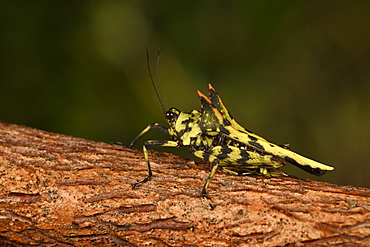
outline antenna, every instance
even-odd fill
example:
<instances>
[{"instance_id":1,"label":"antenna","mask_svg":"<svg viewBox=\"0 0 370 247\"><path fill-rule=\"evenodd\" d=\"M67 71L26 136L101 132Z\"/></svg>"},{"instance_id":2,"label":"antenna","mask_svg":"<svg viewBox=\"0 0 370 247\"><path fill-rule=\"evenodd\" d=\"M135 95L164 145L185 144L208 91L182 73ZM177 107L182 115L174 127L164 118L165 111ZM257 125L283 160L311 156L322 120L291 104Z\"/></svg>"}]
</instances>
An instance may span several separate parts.
<instances>
[{"instance_id":1,"label":"antenna","mask_svg":"<svg viewBox=\"0 0 370 247\"><path fill-rule=\"evenodd\" d=\"M162 109L163 113L166 113L167 109L164 104L164 102L161 93L158 77L158 70L160 57L160 53L161 49L159 48L158 50L156 64L156 75L155 80L154 82L150 67L150 58L148 49L146 49L147 61L148 70L151 82L158 98L160 102Z\"/></svg>"}]
</instances>

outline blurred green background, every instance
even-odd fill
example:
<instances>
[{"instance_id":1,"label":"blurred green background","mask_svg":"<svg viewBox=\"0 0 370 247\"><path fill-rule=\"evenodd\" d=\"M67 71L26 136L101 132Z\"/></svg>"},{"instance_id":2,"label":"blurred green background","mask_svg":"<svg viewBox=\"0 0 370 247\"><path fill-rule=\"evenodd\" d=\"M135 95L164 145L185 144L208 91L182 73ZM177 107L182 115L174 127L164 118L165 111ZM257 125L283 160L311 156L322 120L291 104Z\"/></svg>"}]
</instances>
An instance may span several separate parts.
<instances>
[{"instance_id":1,"label":"blurred green background","mask_svg":"<svg viewBox=\"0 0 370 247\"><path fill-rule=\"evenodd\" d=\"M157 48L164 48L158 70L162 93L167 107L174 106L184 111L200 108L196 88L207 94L207 82L212 83L237 121L246 128L277 144L290 143L292 150L334 167L335 171L318 178L291 166L285 166L288 173L338 184L370 187L370 0L300 1L269 1L265 0L245 1L118 1L101 1L4 1L0 10L1 35L0 44L0 120L103 142L120 141L128 143L148 124L156 122L166 124L148 76L145 52L146 47L151 52L154 71ZM152 132L147 138L166 139L166 135ZM178 154L180 150L165 150Z\"/></svg>"}]
</instances>

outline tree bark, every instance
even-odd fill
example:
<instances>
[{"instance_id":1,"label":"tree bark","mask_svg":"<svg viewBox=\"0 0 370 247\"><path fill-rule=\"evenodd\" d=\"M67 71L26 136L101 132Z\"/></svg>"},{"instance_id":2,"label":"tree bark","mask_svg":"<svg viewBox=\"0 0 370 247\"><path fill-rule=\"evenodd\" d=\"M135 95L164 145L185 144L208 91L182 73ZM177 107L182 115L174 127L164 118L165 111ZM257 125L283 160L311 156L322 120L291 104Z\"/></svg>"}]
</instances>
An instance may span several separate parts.
<instances>
[{"instance_id":1,"label":"tree bark","mask_svg":"<svg viewBox=\"0 0 370 247\"><path fill-rule=\"evenodd\" d=\"M209 203L200 197L202 187L211 167L207 162L185 159L169 154L150 151L150 158L154 175L152 180L132 190L132 184L148 175L147 169L141 150L126 149L119 146L96 142L7 123L0 123L0 243L4 246L46 245L51 246L110 246L114 245L141 246L150 244L158 246L269 246L334 245L338 244L367 245L370 240L370 189L342 186L293 177L269 178L246 176L232 176L218 171L208 190L208 198L216 207L211 211Z\"/></svg>"}]
</instances>

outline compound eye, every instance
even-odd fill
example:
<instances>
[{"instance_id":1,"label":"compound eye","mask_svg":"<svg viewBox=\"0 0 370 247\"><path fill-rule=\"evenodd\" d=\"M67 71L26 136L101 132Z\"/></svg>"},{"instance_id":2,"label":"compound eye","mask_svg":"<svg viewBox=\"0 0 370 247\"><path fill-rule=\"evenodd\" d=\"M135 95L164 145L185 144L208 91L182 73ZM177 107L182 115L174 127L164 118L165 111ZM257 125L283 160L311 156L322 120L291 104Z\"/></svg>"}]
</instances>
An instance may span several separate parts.
<instances>
[{"instance_id":1,"label":"compound eye","mask_svg":"<svg viewBox=\"0 0 370 247\"><path fill-rule=\"evenodd\" d=\"M169 120L173 119L175 115L173 112L169 111L168 110L165 114L165 118Z\"/></svg>"}]
</instances>

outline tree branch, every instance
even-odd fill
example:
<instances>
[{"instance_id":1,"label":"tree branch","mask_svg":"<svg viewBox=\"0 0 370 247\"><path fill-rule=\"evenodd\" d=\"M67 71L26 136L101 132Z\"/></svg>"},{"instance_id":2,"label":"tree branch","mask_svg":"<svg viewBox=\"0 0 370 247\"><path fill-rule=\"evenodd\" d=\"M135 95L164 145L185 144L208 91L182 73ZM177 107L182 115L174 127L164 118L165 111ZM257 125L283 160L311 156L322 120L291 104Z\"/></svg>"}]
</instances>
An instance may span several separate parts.
<instances>
[{"instance_id":1,"label":"tree branch","mask_svg":"<svg viewBox=\"0 0 370 247\"><path fill-rule=\"evenodd\" d=\"M306 244L310 245L358 244L368 244L370 240L370 189L342 186L293 177L267 178L246 176L240 177L218 172L212 181L208 193L208 198L217 207L211 211L207 202L200 197L203 184L209 173L209 163L202 161L195 161L164 153L150 152L154 178L132 191L131 185L148 174L141 150L122 149L121 147L48 132L12 124L0 123L0 244L11 246L38 245L73 246L103 246L118 245L139 246L150 244L157 246L182 246L186 245L201 246L231 246L241 244L267 246Z\"/></svg>"}]
</instances>

